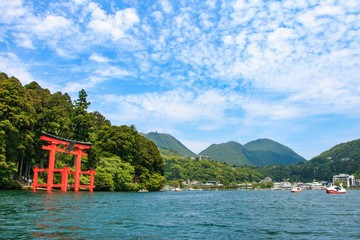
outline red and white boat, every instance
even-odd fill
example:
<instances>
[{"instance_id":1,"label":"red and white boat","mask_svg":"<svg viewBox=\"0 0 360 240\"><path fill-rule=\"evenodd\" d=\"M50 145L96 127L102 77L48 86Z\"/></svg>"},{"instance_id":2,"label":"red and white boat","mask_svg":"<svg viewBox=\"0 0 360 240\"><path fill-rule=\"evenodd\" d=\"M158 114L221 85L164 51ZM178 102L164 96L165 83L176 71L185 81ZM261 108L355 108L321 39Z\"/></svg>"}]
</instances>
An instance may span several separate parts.
<instances>
[{"instance_id":1,"label":"red and white boat","mask_svg":"<svg viewBox=\"0 0 360 240\"><path fill-rule=\"evenodd\" d=\"M331 186L327 188L326 187L326 192L329 194L344 194L346 193L346 189L341 185L339 186Z\"/></svg>"},{"instance_id":2,"label":"red and white boat","mask_svg":"<svg viewBox=\"0 0 360 240\"><path fill-rule=\"evenodd\" d=\"M299 187L295 187L291 189L291 192L301 192L302 190L303 189Z\"/></svg>"}]
</instances>

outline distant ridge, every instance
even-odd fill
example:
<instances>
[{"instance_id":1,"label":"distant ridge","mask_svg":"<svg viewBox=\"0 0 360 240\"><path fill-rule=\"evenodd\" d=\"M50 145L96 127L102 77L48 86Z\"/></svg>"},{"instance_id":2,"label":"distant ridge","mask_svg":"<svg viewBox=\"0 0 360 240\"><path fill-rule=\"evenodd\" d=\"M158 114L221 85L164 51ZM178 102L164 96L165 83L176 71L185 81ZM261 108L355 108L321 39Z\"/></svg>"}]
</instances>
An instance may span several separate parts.
<instances>
[{"instance_id":1,"label":"distant ridge","mask_svg":"<svg viewBox=\"0 0 360 240\"><path fill-rule=\"evenodd\" d=\"M291 149L290 148L270 139L259 139L250 142L244 145L244 147L248 152L251 156L255 165L259 166L272 165L286 165L301 162L305 162L306 160Z\"/></svg>"},{"instance_id":2,"label":"distant ridge","mask_svg":"<svg viewBox=\"0 0 360 240\"><path fill-rule=\"evenodd\" d=\"M218 144L213 144L206 149L199 153L199 155L202 155L209 156L211 159L226 163L230 165L235 165L239 166L241 165L245 165L256 166L253 162L249 160L250 157L247 152L241 144L234 141L230 141L230 142Z\"/></svg>"},{"instance_id":3,"label":"distant ridge","mask_svg":"<svg viewBox=\"0 0 360 240\"><path fill-rule=\"evenodd\" d=\"M199 155L208 157L213 160L226 163L229 165L244 166L244 165L253 166L285 165L301 162L305 162L306 160L288 147L270 139L259 139L247 143L244 145L234 141L230 141L226 143L217 144L213 144L206 149L200 152ZM150 132L146 134L141 134L155 143L163 156L175 155L186 156L195 156L197 155L186 147L179 141L169 134L154 132Z\"/></svg>"},{"instance_id":4,"label":"distant ridge","mask_svg":"<svg viewBox=\"0 0 360 240\"><path fill-rule=\"evenodd\" d=\"M160 152L164 154L177 154L183 156L196 156L196 154L194 153L186 147L179 141L175 138L169 134L163 133L154 132L150 132L146 134L142 133L142 135L152 141L160 148Z\"/></svg>"},{"instance_id":5,"label":"distant ridge","mask_svg":"<svg viewBox=\"0 0 360 240\"><path fill-rule=\"evenodd\" d=\"M305 162L306 160L291 149L279 143L269 139L257 139L259 140L252 141L244 145L233 141L227 143L217 144L213 144L206 149L201 152L200 151L200 155L205 155L210 157L211 159L226 163L230 165L243 166L243 165L256 166L281 165L286 165L301 162Z\"/></svg>"}]
</instances>

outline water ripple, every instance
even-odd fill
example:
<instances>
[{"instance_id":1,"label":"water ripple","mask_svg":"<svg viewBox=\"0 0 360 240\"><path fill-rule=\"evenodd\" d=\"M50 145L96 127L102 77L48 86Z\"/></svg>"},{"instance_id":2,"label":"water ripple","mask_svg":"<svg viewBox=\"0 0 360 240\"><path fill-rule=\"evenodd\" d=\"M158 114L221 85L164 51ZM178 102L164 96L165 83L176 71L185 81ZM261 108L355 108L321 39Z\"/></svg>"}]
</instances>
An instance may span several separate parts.
<instances>
[{"instance_id":1,"label":"water ripple","mask_svg":"<svg viewBox=\"0 0 360 240\"><path fill-rule=\"evenodd\" d=\"M54 192L50 194L43 192L34 193L23 191L0 191L0 239L356 239L360 237L358 226L360 222L360 212L358 204L360 197L360 191L349 191L346 195L336 196L328 195L322 191L304 191L300 194L292 194L287 191L205 191L200 192L184 191L179 193L171 192L162 192L141 194L135 193L114 193L100 192L90 193L86 192L76 193L72 192L66 193Z\"/></svg>"}]
</instances>

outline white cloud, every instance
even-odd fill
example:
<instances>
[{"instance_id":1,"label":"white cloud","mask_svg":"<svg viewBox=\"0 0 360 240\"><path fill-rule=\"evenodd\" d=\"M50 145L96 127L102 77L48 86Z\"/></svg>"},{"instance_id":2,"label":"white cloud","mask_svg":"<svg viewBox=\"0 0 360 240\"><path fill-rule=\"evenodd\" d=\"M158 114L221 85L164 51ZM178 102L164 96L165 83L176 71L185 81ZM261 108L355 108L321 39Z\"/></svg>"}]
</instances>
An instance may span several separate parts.
<instances>
[{"instance_id":1,"label":"white cloud","mask_svg":"<svg viewBox=\"0 0 360 240\"><path fill-rule=\"evenodd\" d=\"M48 15L43 19L38 19L38 21L36 25L32 27L33 32L37 35L43 37L47 37L51 36L54 37L54 35L63 34L68 29L69 29L72 23L67 19L61 16Z\"/></svg>"},{"instance_id":2,"label":"white cloud","mask_svg":"<svg viewBox=\"0 0 360 240\"><path fill-rule=\"evenodd\" d=\"M134 24L137 24L140 20L134 8L129 8L117 11L114 15L108 14L95 3L89 3L89 9L91 13L92 18L88 24L89 28L96 32L94 34L99 34L103 37L110 36L113 41L117 41L125 36L125 32L132 28Z\"/></svg>"},{"instance_id":3,"label":"white cloud","mask_svg":"<svg viewBox=\"0 0 360 240\"><path fill-rule=\"evenodd\" d=\"M15 34L16 38L16 40L15 40L18 46L31 49L35 49L35 48L31 39L27 34L23 33L17 33L19 34Z\"/></svg>"},{"instance_id":4,"label":"white cloud","mask_svg":"<svg viewBox=\"0 0 360 240\"><path fill-rule=\"evenodd\" d=\"M299 22L303 24L305 27L310 28L314 28L318 27L318 23L316 19L316 15L311 11L308 11L298 16L298 18Z\"/></svg>"},{"instance_id":5,"label":"white cloud","mask_svg":"<svg viewBox=\"0 0 360 240\"><path fill-rule=\"evenodd\" d=\"M0 16L0 22L6 23L8 24L14 22L18 21L17 20L25 15L26 15L27 9L23 4L23 1L19 0L13 0L11 1L0 1L0 9L2 9Z\"/></svg>"},{"instance_id":6,"label":"white cloud","mask_svg":"<svg viewBox=\"0 0 360 240\"><path fill-rule=\"evenodd\" d=\"M92 54L89 58L90 60L101 63L105 63L109 61L110 60L106 57L96 54Z\"/></svg>"},{"instance_id":7,"label":"white cloud","mask_svg":"<svg viewBox=\"0 0 360 240\"><path fill-rule=\"evenodd\" d=\"M30 73L28 69L29 67L27 64L23 63L19 57L13 53L9 52L8 53L4 53L0 52L0 71L4 72L10 76L13 76L19 79L22 83L23 84L27 84L35 80Z\"/></svg>"},{"instance_id":8,"label":"white cloud","mask_svg":"<svg viewBox=\"0 0 360 240\"><path fill-rule=\"evenodd\" d=\"M161 23L163 22L163 15L160 11L156 11L151 14L154 18L156 22Z\"/></svg>"},{"instance_id":9,"label":"white cloud","mask_svg":"<svg viewBox=\"0 0 360 240\"><path fill-rule=\"evenodd\" d=\"M343 14L343 10L342 7L338 6L319 6L315 8L314 11L316 15L321 15L334 16L341 15Z\"/></svg>"},{"instance_id":10,"label":"white cloud","mask_svg":"<svg viewBox=\"0 0 360 240\"><path fill-rule=\"evenodd\" d=\"M294 106L289 104L275 103L271 103L251 101L252 102L244 103L243 107L247 114L244 120L245 123L250 124L260 119L266 122L271 123L275 121L281 121L294 119L299 117L303 117L302 112Z\"/></svg>"},{"instance_id":11,"label":"white cloud","mask_svg":"<svg viewBox=\"0 0 360 240\"><path fill-rule=\"evenodd\" d=\"M112 66L106 66L102 68L95 71L95 74L97 74L103 77L112 77L121 78L125 76L129 75L129 72L118 67Z\"/></svg>"},{"instance_id":12,"label":"white cloud","mask_svg":"<svg viewBox=\"0 0 360 240\"><path fill-rule=\"evenodd\" d=\"M160 3L164 12L168 14L170 14L172 11L172 6L169 1L165 0L161 0L163 1L160 1Z\"/></svg>"},{"instance_id":13,"label":"white cloud","mask_svg":"<svg viewBox=\"0 0 360 240\"><path fill-rule=\"evenodd\" d=\"M309 116L319 114L326 114L330 113L337 114L353 115L355 112L360 113L360 109L356 107L360 105L360 84L358 83L342 82L336 79L330 78L325 78L312 84L307 88L300 91L289 98L290 101L304 104L307 108L308 111L304 114L308 114ZM351 113L348 111L352 111Z\"/></svg>"},{"instance_id":14,"label":"white cloud","mask_svg":"<svg viewBox=\"0 0 360 240\"><path fill-rule=\"evenodd\" d=\"M104 99L107 104L115 105L126 119L132 116L133 120L138 119L143 119L146 115L146 121L153 122L160 114L163 121L175 124L183 123L192 121L209 120L208 126L213 125L212 127L231 123L234 120L226 117L226 110L229 108L236 108L240 103L239 98L230 93L227 93L216 90L210 90L195 94L195 93L183 90L174 90L162 93L147 93L139 95L116 96L112 95L104 96Z\"/></svg>"},{"instance_id":15,"label":"white cloud","mask_svg":"<svg viewBox=\"0 0 360 240\"><path fill-rule=\"evenodd\" d=\"M59 56L63 58L72 59L74 59L74 55L71 53L73 52L71 52L66 49L59 47L57 47L57 44L55 42L53 43L54 47L55 53Z\"/></svg>"}]
</instances>

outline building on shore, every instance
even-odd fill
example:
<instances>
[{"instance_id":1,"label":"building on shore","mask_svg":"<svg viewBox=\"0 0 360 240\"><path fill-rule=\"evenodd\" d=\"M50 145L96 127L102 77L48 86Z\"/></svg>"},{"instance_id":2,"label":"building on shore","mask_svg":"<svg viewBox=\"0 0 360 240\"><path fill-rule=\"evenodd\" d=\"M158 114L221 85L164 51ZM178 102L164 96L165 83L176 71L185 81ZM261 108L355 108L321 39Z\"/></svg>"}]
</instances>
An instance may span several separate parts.
<instances>
[{"instance_id":1,"label":"building on shore","mask_svg":"<svg viewBox=\"0 0 360 240\"><path fill-rule=\"evenodd\" d=\"M337 182L338 181L342 182L348 186L346 187L355 187L356 185L356 181L354 176L352 175L342 173L338 175L334 175L333 178L333 183Z\"/></svg>"},{"instance_id":2,"label":"building on shore","mask_svg":"<svg viewBox=\"0 0 360 240\"><path fill-rule=\"evenodd\" d=\"M274 190L290 190L292 188L292 184L291 183L287 181L282 181L284 182L274 182Z\"/></svg>"}]
</instances>

